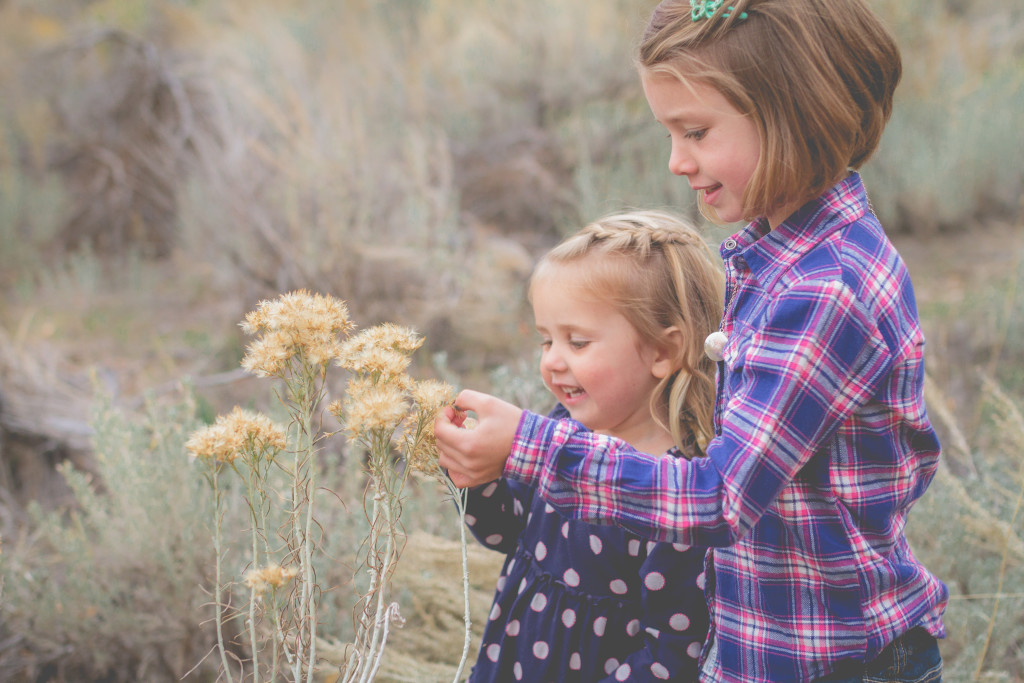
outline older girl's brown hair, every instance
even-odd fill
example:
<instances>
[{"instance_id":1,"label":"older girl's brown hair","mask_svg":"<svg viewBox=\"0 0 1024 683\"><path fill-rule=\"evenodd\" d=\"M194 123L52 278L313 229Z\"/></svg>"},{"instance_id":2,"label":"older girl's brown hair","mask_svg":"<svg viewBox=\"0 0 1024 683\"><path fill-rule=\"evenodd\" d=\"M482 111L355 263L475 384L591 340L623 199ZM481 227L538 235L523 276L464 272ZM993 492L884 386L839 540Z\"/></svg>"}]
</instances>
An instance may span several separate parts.
<instances>
[{"instance_id":1,"label":"older girl's brown hair","mask_svg":"<svg viewBox=\"0 0 1024 683\"><path fill-rule=\"evenodd\" d=\"M737 110L753 119L761 138L760 159L743 196L745 218L749 219L808 201L834 185L850 169L857 169L874 153L892 111L893 94L902 74L899 50L891 34L863 0L726 0L711 19L692 20L690 0L663 0L652 13L637 53L638 68L649 73L669 73L683 81L705 82L718 90Z\"/></svg>"},{"instance_id":2,"label":"older girl's brown hair","mask_svg":"<svg viewBox=\"0 0 1024 683\"><path fill-rule=\"evenodd\" d=\"M663 344L663 331L674 326L680 330L682 339L675 365L676 372L663 379L652 395L651 410L655 418L669 429L676 444L685 455L693 452L686 446L695 440L702 450L713 435L712 417L715 393L715 367L703 350L704 338L719 327L724 277L707 243L689 223L671 213L659 211L636 211L607 216L588 225L547 253L538 263L530 283L531 301L534 287L543 282L543 274L554 265L583 263L579 287L595 299L612 304L630 323L644 343Z\"/></svg>"}]
</instances>

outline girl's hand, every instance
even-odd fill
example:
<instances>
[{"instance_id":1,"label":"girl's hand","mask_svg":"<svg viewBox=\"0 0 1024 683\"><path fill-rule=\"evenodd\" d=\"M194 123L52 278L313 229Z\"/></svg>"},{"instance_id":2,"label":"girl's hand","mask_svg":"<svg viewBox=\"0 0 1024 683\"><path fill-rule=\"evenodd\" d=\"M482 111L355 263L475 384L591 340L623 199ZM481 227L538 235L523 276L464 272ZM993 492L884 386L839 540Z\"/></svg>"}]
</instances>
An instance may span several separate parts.
<instances>
[{"instance_id":1,"label":"girl's hand","mask_svg":"<svg viewBox=\"0 0 1024 683\"><path fill-rule=\"evenodd\" d=\"M454 407L446 407L435 420L435 435L440 454L439 464L446 469L453 482L460 488L479 485L501 478L523 410L515 406L490 395L465 389L458 395ZM465 428L467 410L476 414L476 426L470 429Z\"/></svg>"}]
</instances>

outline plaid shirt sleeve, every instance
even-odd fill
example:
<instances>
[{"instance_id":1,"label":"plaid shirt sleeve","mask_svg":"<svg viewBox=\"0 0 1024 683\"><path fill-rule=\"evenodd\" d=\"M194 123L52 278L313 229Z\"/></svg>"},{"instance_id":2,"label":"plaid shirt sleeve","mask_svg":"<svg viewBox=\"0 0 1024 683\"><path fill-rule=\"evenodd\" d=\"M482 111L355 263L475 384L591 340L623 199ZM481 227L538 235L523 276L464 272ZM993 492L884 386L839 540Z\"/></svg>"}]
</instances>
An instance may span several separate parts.
<instances>
[{"instance_id":1,"label":"plaid shirt sleeve","mask_svg":"<svg viewBox=\"0 0 1024 683\"><path fill-rule=\"evenodd\" d=\"M771 300L757 329L745 329L739 321L731 331L725 351L726 377L720 381L734 382L720 416L720 434L709 444L707 458L689 461L641 454L622 441L577 430L571 423L550 421L533 414L523 414L505 476L538 486L541 495L565 515L595 523L614 524L655 540L710 546L728 546L743 537L826 439L858 408L873 396L893 364L893 355L864 307L841 280L800 282Z\"/></svg>"}]
</instances>

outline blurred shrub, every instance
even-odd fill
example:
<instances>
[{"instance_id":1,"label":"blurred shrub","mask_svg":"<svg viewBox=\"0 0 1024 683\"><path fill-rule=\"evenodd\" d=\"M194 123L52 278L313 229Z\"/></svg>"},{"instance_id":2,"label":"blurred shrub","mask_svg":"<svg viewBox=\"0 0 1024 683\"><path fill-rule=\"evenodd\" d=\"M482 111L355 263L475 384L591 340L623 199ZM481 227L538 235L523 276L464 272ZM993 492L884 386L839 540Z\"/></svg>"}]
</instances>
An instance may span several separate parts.
<instances>
[{"instance_id":1,"label":"blurred shrub","mask_svg":"<svg viewBox=\"0 0 1024 683\"><path fill-rule=\"evenodd\" d=\"M0 75L0 229L13 250L3 254L15 273L38 271L42 244L58 253L87 247L102 258L127 250L213 266L219 289L247 301L293 289L329 290L362 307L352 313L368 323L392 320L424 329L437 348L453 351L458 369L501 364L525 339L518 295L533 256L585 221L624 206L671 206L693 211L688 184L666 171L668 148L643 99L632 63L632 47L654 2L568 0L553 4L525 0L497 5L483 0L383 0L232 3L137 0L80 6L40 3L34 11L4 4ZM879 154L865 170L876 208L890 230L964 229L974 221L1018 211L1024 172L1013 156L1024 142L1015 114L1024 106L1023 10L995 0L874 0L900 37L907 69L896 112Z\"/></svg>"},{"instance_id":2,"label":"blurred shrub","mask_svg":"<svg viewBox=\"0 0 1024 683\"><path fill-rule=\"evenodd\" d=\"M1020 456L1024 446L1024 423L1019 402L1006 395L994 381L986 379L983 408L988 439L971 450L962 449L968 442L958 435L957 426L947 420L943 425L946 454L932 485L913 510L907 532L913 548L925 565L948 584L951 596L945 619L947 639L939 642L944 656L944 679L952 681L1014 681L1024 679L1024 658L1019 647L1024 636L1024 520L1024 470ZM950 459L969 470L967 476L955 476L950 468ZM931 396L930 408L936 407L943 397ZM930 411L934 418L942 415L942 409Z\"/></svg>"},{"instance_id":3,"label":"blurred shrub","mask_svg":"<svg viewBox=\"0 0 1024 683\"><path fill-rule=\"evenodd\" d=\"M1020 125L1020 112L1024 110L1024 8L1014 3L983 0L937 3L931 0L875 0L879 13L893 25L903 49L904 78L897 92L896 107L877 156L865 169L874 206L889 228L927 234L939 229L968 230L984 219L1017 215L1021 210L1020 197L1024 187L1024 169L1016 157L1024 145L1024 130Z\"/></svg>"},{"instance_id":4,"label":"blurred shrub","mask_svg":"<svg viewBox=\"0 0 1024 683\"><path fill-rule=\"evenodd\" d=\"M135 425L105 404L99 408L94 419L97 480L65 465L62 471L74 494L75 508L66 511L44 512L38 506L31 510L32 521L19 538L6 539L0 565L5 588L0 606L0 676L3 680L110 681L173 681L203 658L212 640L212 630L201 625L201 597L195 587L207 584L203 572L212 555L205 524L211 512L210 499L187 462L183 444L194 423L189 403L154 411Z\"/></svg>"}]
</instances>

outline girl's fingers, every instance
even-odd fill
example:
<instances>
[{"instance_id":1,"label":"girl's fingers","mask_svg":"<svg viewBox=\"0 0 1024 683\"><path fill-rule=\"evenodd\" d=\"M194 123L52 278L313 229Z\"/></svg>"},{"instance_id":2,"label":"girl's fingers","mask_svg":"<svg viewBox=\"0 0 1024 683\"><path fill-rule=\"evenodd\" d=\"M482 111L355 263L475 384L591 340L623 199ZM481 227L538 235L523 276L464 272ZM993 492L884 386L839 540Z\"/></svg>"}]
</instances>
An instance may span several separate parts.
<instances>
[{"instance_id":1,"label":"girl's fingers","mask_svg":"<svg viewBox=\"0 0 1024 683\"><path fill-rule=\"evenodd\" d=\"M522 412L519 408L490 395L465 389L459 394L453 407L444 410L435 421L435 436L440 454L439 464L447 470L454 483L461 487L482 484L501 477ZM469 410L476 414L476 420L472 429L468 429L466 414Z\"/></svg>"}]
</instances>

